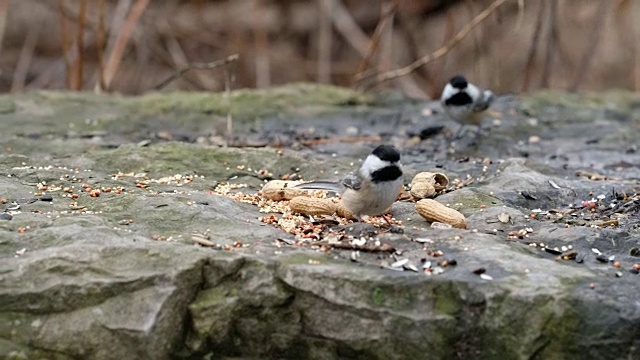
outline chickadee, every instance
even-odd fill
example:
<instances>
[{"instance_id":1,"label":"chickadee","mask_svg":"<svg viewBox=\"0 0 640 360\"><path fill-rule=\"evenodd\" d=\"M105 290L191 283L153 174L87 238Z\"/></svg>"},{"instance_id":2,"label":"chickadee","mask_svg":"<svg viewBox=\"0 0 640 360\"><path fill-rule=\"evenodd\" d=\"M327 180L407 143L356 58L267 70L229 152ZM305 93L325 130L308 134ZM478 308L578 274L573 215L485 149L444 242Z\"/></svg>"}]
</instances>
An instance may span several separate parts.
<instances>
[{"instance_id":1,"label":"chickadee","mask_svg":"<svg viewBox=\"0 0 640 360\"><path fill-rule=\"evenodd\" d=\"M380 145L373 150L371 154L367 157L357 172L353 172L344 177L340 182L322 181L315 181L297 185L296 188L315 190L324 190L336 192L342 195L342 201L346 208L352 212L359 220L362 215L381 215L390 207L400 194L403 184L403 173L399 161L401 156L395 147L388 145Z\"/></svg>"},{"instance_id":2,"label":"chickadee","mask_svg":"<svg viewBox=\"0 0 640 360\"><path fill-rule=\"evenodd\" d=\"M462 75L457 75L450 80L445 86L441 96L441 104L445 112L453 119L462 125L455 136L457 138L465 125L475 125L480 127L483 117L483 113L492 103L495 99L494 95L491 91L481 89L470 83Z\"/></svg>"}]
</instances>

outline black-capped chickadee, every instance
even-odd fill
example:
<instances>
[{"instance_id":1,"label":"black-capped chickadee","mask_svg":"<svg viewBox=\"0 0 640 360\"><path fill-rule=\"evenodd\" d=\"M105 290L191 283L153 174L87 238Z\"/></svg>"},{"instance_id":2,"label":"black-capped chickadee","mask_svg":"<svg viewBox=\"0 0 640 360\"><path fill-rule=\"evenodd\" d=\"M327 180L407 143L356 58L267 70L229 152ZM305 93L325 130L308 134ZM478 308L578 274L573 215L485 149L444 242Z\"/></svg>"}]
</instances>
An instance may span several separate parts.
<instances>
[{"instance_id":1,"label":"black-capped chickadee","mask_svg":"<svg viewBox=\"0 0 640 360\"><path fill-rule=\"evenodd\" d=\"M445 112L450 117L461 125L455 137L458 138L465 125L474 125L478 126L478 135L480 131L480 126L485 112L496 98L490 90L484 90L470 83L462 75L456 75L445 86L441 96L441 104Z\"/></svg>"},{"instance_id":2,"label":"black-capped chickadee","mask_svg":"<svg viewBox=\"0 0 640 360\"><path fill-rule=\"evenodd\" d=\"M357 172L353 172L344 177L340 182L322 181L315 181L297 185L296 188L315 190L326 190L342 194L342 201L346 208L352 212L359 219L365 215L381 215L390 207L400 194L403 184L403 174L400 162L400 154L394 146L386 145L380 145L373 150L371 154L367 157Z\"/></svg>"}]
</instances>

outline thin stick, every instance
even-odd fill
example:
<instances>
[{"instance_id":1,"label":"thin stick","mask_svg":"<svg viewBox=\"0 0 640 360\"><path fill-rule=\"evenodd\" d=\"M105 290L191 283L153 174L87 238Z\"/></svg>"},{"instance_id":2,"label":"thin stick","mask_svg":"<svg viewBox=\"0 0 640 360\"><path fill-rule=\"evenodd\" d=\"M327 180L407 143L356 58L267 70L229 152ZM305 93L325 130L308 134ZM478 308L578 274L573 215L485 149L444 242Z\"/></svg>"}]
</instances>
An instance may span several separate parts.
<instances>
[{"instance_id":1,"label":"thin stick","mask_svg":"<svg viewBox=\"0 0 640 360\"><path fill-rule=\"evenodd\" d=\"M61 27L61 35L62 55L65 65L65 74L66 84L68 88L71 88L71 70L70 49L69 32L67 24L67 20L64 15L64 0L58 0L58 7L60 15Z\"/></svg>"},{"instance_id":2,"label":"thin stick","mask_svg":"<svg viewBox=\"0 0 640 360\"><path fill-rule=\"evenodd\" d=\"M255 0L253 11L253 28L254 44L256 52L255 60L256 72L256 88L268 88L271 82L270 75L270 64L268 46L268 37L264 12L265 9L262 3L262 0Z\"/></svg>"},{"instance_id":3,"label":"thin stick","mask_svg":"<svg viewBox=\"0 0 640 360\"><path fill-rule=\"evenodd\" d=\"M229 146L232 141L233 135L233 129L232 108L231 89L231 85L234 79L234 75L232 71L226 67L224 68L225 84L225 90L224 97L227 102L227 123L226 121L227 129L227 146Z\"/></svg>"},{"instance_id":4,"label":"thin stick","mask_svg":"<svg viewBox=\"0 0 640 360\"><path fill-rule=\"evenodd\" d=\"M374 245L357 245L345 242L346 243L340 242L317 241L310 244L314 245L330 247L330 248L344 250L354 250L366 252L386 252L391 253L395 252L395 248L391 245L387 244L383 244L378 246Z\"/></svg>"},{"instance_id":5,"label":"thin stick","mask_svg":"<svg viewBox=\"0 0 640 360\"><path fill-rule=\"evenodd\" d=\"M132 0L119 0L115 8L112 13L112 18L110 22L107 27L109 30L108 34L107 45L105 53L110 54L112 53L118 38L119 31L123 26L126 20L128 12L132 5Z\"/></svg>"},{"instance_id":6,"label":"thin stick","mask_svg":"<svg viewBox=\"0 0 640 360\"><path fill-rule=\"evenodd\" d=\"M30 27L28 31L15 68L10 92L18 92L23 90L30 65L39 35L40 28L36 27Z\"/></svg>"},{"instance_id":7,"label":"thin stick","mask_svg":"<svg viewBox=\"0 0 640 360\"><path fill-rule=\"evenodd\" d=\"M96 85L95 90L98 94L105 89L104 66L104 57L106 45L106 35L104 18L105 14L105 0L98 0L98 24L96 44L97 48L98 62L99 69L98 70L98 82Z\"/></svg>"},{"instance_id":8,"label":"thin stick","mask_svg":"<svg viewBox=\"0 0 640 360\"><path fill-rule=\"evenodd\" d=\"M65 63L63 59L58 59L53 62L48 68L43 71L39 72L33 80L26 84L25 89L30 90L42 89L48 87L53 81L53 79L58 79L61 75L65 73Z\"/></svg>"},{"instance_id":9,"label":"thin stick","mask_svg":"<svg viewBox=\"0 0 640 360\"><path fill-rule=\"evenodd\" d=\"M516 30L518 30L521 28L522 22L524 18L525 5L524 0L518 0L518 15L516 23Z\"/></svg>"},{"instance_id":10,"label":"thin stick","mask_svg":"<svg viewBox=\"0 0 640 360\"><path fill-rule=\"evenodd\" d=\"M300 144L307 146L314 146L327 144L340 143L353 143L376 142L381 141L381 137L378 135L370 135L372 136L354 137L343 137L337 138L333 137L331 138L315 139L307 140L299 140Z\"/></svg>"},{"instance_id":11,"label":"thin stick","mask_svg":"<svg viewBox=\"0 0 640 360\"><path fill-rule=\"evenodd\" d=\"M374 81L377 84L410 74L418 68L440 58L445 55L466 37L466 35L490 15L499 7L504 4L507 0L496 0L489 6L476 16L473 21L464 26L447 44L434 52L425 56L402 68L382 73L377 75ZM355 80L358 82L364 80L365 76Z\"/></svg>"},{"instance_id":12,"label":"thin stick","mask_svg":"<svg viewBox=\"0 0 640 360\"><path fill-rule=\"evenodd\" d=\"M393 0L392 4L386 3L381 9L383 18L385 18L385 25L382 27L379 44L380 43L379 49L378 62L377 66L380 71L387 71L394 67L392 63L393 39L394 35L394 24L396 11L388 11L395 5L397 10L397 1Z\"/></svg>"},{"instance_id":13,"label":"thin stick","mask_svg":"<svg viewBox=\"0 0 640 360\"><path fill-rule=\"evenodd\" d=\"M634 16L631 14L638 14L630 10L627 14L632 18L631 22L632 26L631 28L634 35L631 37L635 40L633 44L633 51L634 65L633 71L634 73L633 90L637 91L640 87L640 53L638 45L640 41L640 37L639 32L640 27ZM637 11L640 11L640 6L637 1L631 4L632 9L637 9Z\"/></svg>"},{"instance_id":14,"label":"thin stick","mask_svg":"<svg viewBox=\"0 0 640 360\"><path fill-rule=\"evenodd\" d=\"M473 61L473 74L475 79L484 81L485 80L478 76L478 68L481 68L480 63L482 59L481 55L481 51L479 35L477 31L473 31L471 36L473 41L474 57L475 61ZM474 18L473 0L465 0L466 9L470 19ZM495 77L497 74L491 76Z\"/></svg>"},{"instance_id":15,"label":"thin stick","mask_svg":"<svg viewBox=\"0 0 640 360\"><path fill-rule=\"evenodd\" d=\"M163 88L168 84L174 80L180 77L185 73L190 70L195 69L207 69L209 70L217 68L236 61L238 60L239 56L238 54L233 54L223 59L210 62L206 63L191 63L186 66L179 69L172 75L154 87L154 90L159 90Z\"/></svg>"},{"instance_id":16,"label":"thin stick","mask_svg":"<svg viewBox=\"0 0 640 360\"><path fill-rule=\"evenodd\" d=\"M549 79L551 75L552 65L554 57L556 50L556 44L558 36L557 23L557 8L558 0L547 0L551 2L550 3L549 30L549 34L547 44L547 50L545 58L541 80L541 88L547 88L549 84Z\"/></svg>"},{"instance_id":17,"label":"thin stick","mask_svg":"<svg viewBox=\"0 0 640 360\"><path fill-rule=\"evenodd\" d=\"M392 0L391 4L387 8L383 10L379 21L369 43L369 45L366 56L362 59L358 66L356 73L354 76L354 80L360 76L368 67L380 44L380 40L382 36L384 30L387 24L397 10L399 4L399 0Z\"/></svg>"},{"instance_id":18,"label":"thin stick","mask_svg":"<svg viewBox=\"0 0 640 360\"><path fill-rule=\"evenodd\" d=\"M590 39L587 48L582 57L581 61L575 74L573 82L568 91L574 92L576 91L584 79L588 77L589 69L593 61L594 56L601 37L603 27L608 11L608 7L609 1L599 1L595 20L588 38Z\"/></svg>"},{"instance_id":19,"label":"thin stick","mask_svg":"<svg viewBox=\"0 0 640 360\"><path fill-rule=\"evenodd\" d=\"M133 30L139 19L149 3L149 0L137 0L133 6L124 24L120 30L117 36L113 50L110 54L105 69L105 88L109 87L118 68L124 54L125 49Z\"/></svg>"},{"instance_id":20,"label":"thin stick","mask_svg":"<svg viewBox=\"0 0 640 360\"><path fill-rule=\"evenodd\" d=\"M332 37L332 29L331 22L333 9L332 8L332 0L318 0L318 4L320 9L319 14L318 56L317 80L321 83L329 83L331 76L331 59ZM322 4L323 1L326 4Z\"/></svg>"},{"instance_id":21,"label":"thin stick","mask_svg":"<svg viewBox=\"0 0 640 360\"><path fill-rule=\"evenodd\" d=\"M524 71L524 75L522 87L521 89L523 92L528 90L532 72L534 60L537 53L538 45L544 17L545 7L546 2L547 1L543 0L538 3L539 5L539 9L538 14L536 19L536 23L529 50L527 60Z\"/></svg>"},{"instance_id":22,"label":"thin stick","mask_svg":"<svg viewBox=\"0 0 640 360\"><path fill-rule=\"evenodd\" d=\"M9 7L11 0L0 0L0 50L1 52L4 35L6 28L6 23Z\"/></svg>"},{"instance_id":23,"label":"thin stick","mask_svg":"<svg viewBox=\"0 0 640 360\"><path fill-rule=\"evenodd\" d=\"M86 0L80 0L79 6L78 21L78 27L76 37L77 59L74 66L75 72L74 82L73 87L74 90L81 90L83 85L84 49L84 38L85 22L87 7Z\"/></svg>"},{"instance_id":24,"label":"thin stick","mask_svg":"<svg viewBox=\"0 0 640 360\"><path fill-rule=\"evenodd\" d=\"M325 8L326 11L330 10L326 7L331 6L333 16L332 17L333 23L336 29L355 50L362 56L366 56L367 50L367 45L370 40L358 25L342 2L338 0L328 0L321 3Z\"/></svg>"}]
</instances>

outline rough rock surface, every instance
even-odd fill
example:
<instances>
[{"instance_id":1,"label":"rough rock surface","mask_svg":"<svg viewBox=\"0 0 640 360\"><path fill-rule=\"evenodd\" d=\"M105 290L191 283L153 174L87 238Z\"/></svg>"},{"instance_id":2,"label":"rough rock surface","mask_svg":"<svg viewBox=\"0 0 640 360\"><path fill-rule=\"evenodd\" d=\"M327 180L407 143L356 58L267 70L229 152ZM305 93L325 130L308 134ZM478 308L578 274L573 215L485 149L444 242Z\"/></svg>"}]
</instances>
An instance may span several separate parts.
<instances>
[{"instance_id":1,"label":"rough rock surface","mask_svg":"<svg viewBox=\"0 0 640 360\"><path fill-rule=\"evenodd\" d=\"M452 145L446 136L457 129L433 105L389 95L374 97L329 87L298 85L263 92L238 91L229 98L216 94L153 94L137 98L44 92L0 98L0 359L178 359L182 358L393 359L622 359L640 358L640 277L632 266L640 261L638 180L640 176L640 95L627 93L576 95L540 93L522 98L502 96L486 121L491 126L475 144L470 135ZM285 245L290 234L259 221L259 208L212 192L218 183L248 184L237 191L256 192L270 172L274 178L295 172L307 179L339 177L382 140L401 147L407 184L418 171L439 170L452 178L475 179L469 185L436 198L466 214L470 230L430 228L408 201L394 203L392 214L404 223L404 234L382 233L371 240L394 246L396 254L362 252L355 262L351 251L321 250L310 241L298 246ZM445 258L458 264L439 268L443 273L428 276L421 270L425 261L438 265ZM233 115L233 147L218 147L227 129L227 111ZM398 259L408 259L419 272L385 269ZM353 224L345 230L357 234L377 232L372 224ZM193 245L192 233L207 234L216 247ZM567 261L556 253L566 250Z\"/></svg>"}]
</instances>

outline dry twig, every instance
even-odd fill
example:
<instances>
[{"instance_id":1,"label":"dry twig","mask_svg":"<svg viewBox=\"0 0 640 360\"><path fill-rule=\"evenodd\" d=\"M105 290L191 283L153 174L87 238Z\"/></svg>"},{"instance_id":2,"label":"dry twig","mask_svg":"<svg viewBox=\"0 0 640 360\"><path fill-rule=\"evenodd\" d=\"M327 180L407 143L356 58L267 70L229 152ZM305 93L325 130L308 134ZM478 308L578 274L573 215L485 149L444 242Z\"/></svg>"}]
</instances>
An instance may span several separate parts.
<instances>
[{"instance_id":1,"label":"dry twig","mask_svg":"<svg viewBox=\"0 0 640 360\"><path fill-rule=\"evenodd\" d=\"M375 75L374 84L377 84L410 74L418 68L431 62L445 55L459 43L478 25L483 21L508 0L496 0L475 17L473 21L464 26L447 44L434 52L425 56L402 68ZM370 76L364 76L355 80L358 82L362 81L368 78Z\"/></svg>"},{"instance_id":2,"label":"dry twig","mask_svg":"<svg viewBox=\"0 0 640 360\"><path fill-rule=\"evenodd\" d=\"M86 0L80 0L79 6L78 21L77 20L78 26L76 36L77 59L74 65L75 74L74 77L73 90L78 91L82 89L83 83L84 57L84 39L85 25L86 13L87 7Z\"/></svg>"},{"instance_id":3,"label":"dry twig","mask_svg":"<svg viewBox=\"0 0 640 360\"><path fill-rule=\"evenodd\" d=\"M205 69L209 70L217 68L236 61L238 60L239 56L238 54L233 54L223 59L210 62L206 63L191 63L186 66L179 69L172 75L154 87L155 90L159 90L163 88L168 84L174 80L178 78L188 71L194 69Z\"/></svg>"},{"instance_id":4,"label":"dry twig","mask_svg":"<svg viewBox=\"0 0 640 360\"><path fill-rule=\"evenodd\" d=\"M482 59L481 54L481 48L479 34L477 31L472 31L471 38L472 36L473 43L474 59L472 67L473 67L473 75L475 79L480 80L485 80L480 77L479 78L478 69L482 67L480 63ZM465 6L467 11L470 19L473 20L474 16L473 0L465 0ZM495 77L497 75L492 73L491 77Z\"/></svg>"},{"instance_id":5,"label":"dry twig","mask_svg":"<svg viewBox=\"0 0 640 360\"><path fill-rule=\"evenodd\" d=\"M368 67L380 44L380 39L387 24L393 17L393 16L397 10L399 4L399 0L392 0L391 4L385 9L383 9L383 12L369 43L369 45L366 56L362 59L357 69L354 79L359 77L361 73L365 71Z\"/></svg>"},{"instance_id":6,"label":"dry twig","mask_svg":"<svg viewBox=\"0 0 640 360\"><path fill-rule=\"evenodd\" d=\"M321 139L301 140L300 139L300 143L306 146L313 146L326 144L339 143L355 143L372 142L376 142L381 141L381 137L378 135L370 135L372 136L354 137L325 138Z\"/></svg>"},{"instance_id":7,"label":"dry twig","mask_svg":"<svg viewBox=\"0 0 640 360\"><path fill-rule=\"evenodd\" d=\"M61 34L62 56L64 60L65 66L65 73L66 85L71 89L71 67L70 50L71 46L69 38L69 30L67 25L68 19L64 15L64 0L58 0L58 7L60 16L61 26Z\"/></svg>"},{"instance_id":8,"label":"dry twig","mask_svg":"<svg viewBox=\"0 0 640 360\"><path fill-rule=\"evenodd\" d=\"M552 66L553 61L556 50L556 46L558 41L559 33L558 35L557 16L558 2L555 0L546 0L550 2L549 7L550 7L549 22L549 32L547 44L547 50L544 63L541 81L541 88L547 88L549 84L549 79L551 74Z\"/></svg>"},{"instance_id":9,"label":"dry twig","mask_svg":"<svg viewBox=\"0 0 640 360\"><path fill-rule=\"evenodd\" d=\"M536 23L531 42L531 45L528 53L526 65L525 65L523 82L521 90L524 91L528 90L531 77L531 73L533 68L533 64L537 53L538 45L543 22L546 1L541 1L538 3L539 7L538 16L537 14Z\"/></svg>"},{"instance_id":10,"label":"dry twig","mask_svg":"<svg viewBox=\"0 0 640 360\"><path fill-rule=\"evenodd\" d=\"M253 31L254 43L256 54L255 58L256 84L256 88L267 88L271 85L270 72L269 47L268 42L268 34L263 5L262 0L255 0L253 10Z\"/></svg>"},{"instance_id":11,"label":"dry twig","mask_svg":"<svg viewBox=\"0 0 640 360\"><path fill-rule=\"evenodd\" d=\"M318 0L319 4L319 25L318 48L318 56L317 79L321 83L329 83L331 78L331 61L332 35L332 28L331 24L332 14L332 0Z\"/></svg>"},{"instance_id":12,"label":"dry twig","mask_svg":"<svg viewBox=\"0 0 640 360\"><path fill-rule=\"evenodd\" d=\"M133 30L139 19L149 3L149 0L137 0L122 27L117 35L113 49L109 55L105 69L104 79L106 88L109 87L123 57L125 49Z\"/></svg>"},{"instance_id":13,"label":"dry twig","mask_svg":"<svg viewBox=\"0 0 640 360\"><path fill-rule=\"evenodd\" d=\"M227 114L226 118L227 134L227 147L231 143L233 136L233 127L232 110L231 87L232 83L235 79L234 72L229 69L225 68L224 70L225 86L225 90L224 97L227 103ZM237 53L236 55L235 55L237 60Z\"/></svg>"},{"instance_id":14,"label":"dry twig","mask_svg":"<svg viewBox=\"0 0 640 360\"><path fill-rule=\"evenodd\" d=\"M391 253L395 252L395 248L388 244L383 244L378 246L374 245L356 245L346 242L338 242L319 241L311 243L314 245L323 246L335 249L346 250L353 250L367 252L386 252Z\"/></svg>"},{"instance_id":15,"label":"dry twig","mask_svg":"<svg viewBox=\"0 0 640 360\"><path fill-rule=\"evenodd\" d=\"M98 83L96 84L95 91L99 92L105 89L104 68L104 55L106 44L106 35L104 19L105 13L105 0L98 0L98 24L96 44L97 48L98 62L99 69L98 70Z\"/></svg>"},{"instance_id":16,"label":"dry twig","mask_svg":"<svg viewBox=\"0 0 640 360\"><path fill-rule=\"evenodd\" d=\"M366 56L369 39L350 14L348 10L340 0L329 0L321 2L326 12L331 12L334 25L336 29L355 50L362 56Z\"/></svg>"},{"instance_id":17,"label":"dry twig","mask_svg":"<svg viewBox=\"0 0 640 360\"><path fill-rule=\"evenodd\" d=\"M39 34L40 28L30 28L26 35L26 37L15 68L10 92L18 92L23 90L35 48Z\"/></svg>"},{"instance_id":18,"label":"dry twig","mask_svg":"<svg viewBox=\"0 0 640 360\"><path fill-rule=\"evenodd\" d=\"M2 48L2 44L4 37L4 33L6 29L6 21L10 3L11 3L11 0L0 0L0 52Z\"/></svg>"},{"instance_id":19,"label":"dry twig","mask_svg":"<svg viewBox=\"0 0 640 360\"><path fill-rule=\"evenodd\" d=\"M608 11L608 1L599 1L595 17L594 24L589 35L590 42L589 40L587 48L583 55L574 77L572 84L569 89L569 91L576 92L578 88L584 79L588 77L589 69L593 61L592 61L601 37L603 27Z\"/></svg>"}]
</instances>

